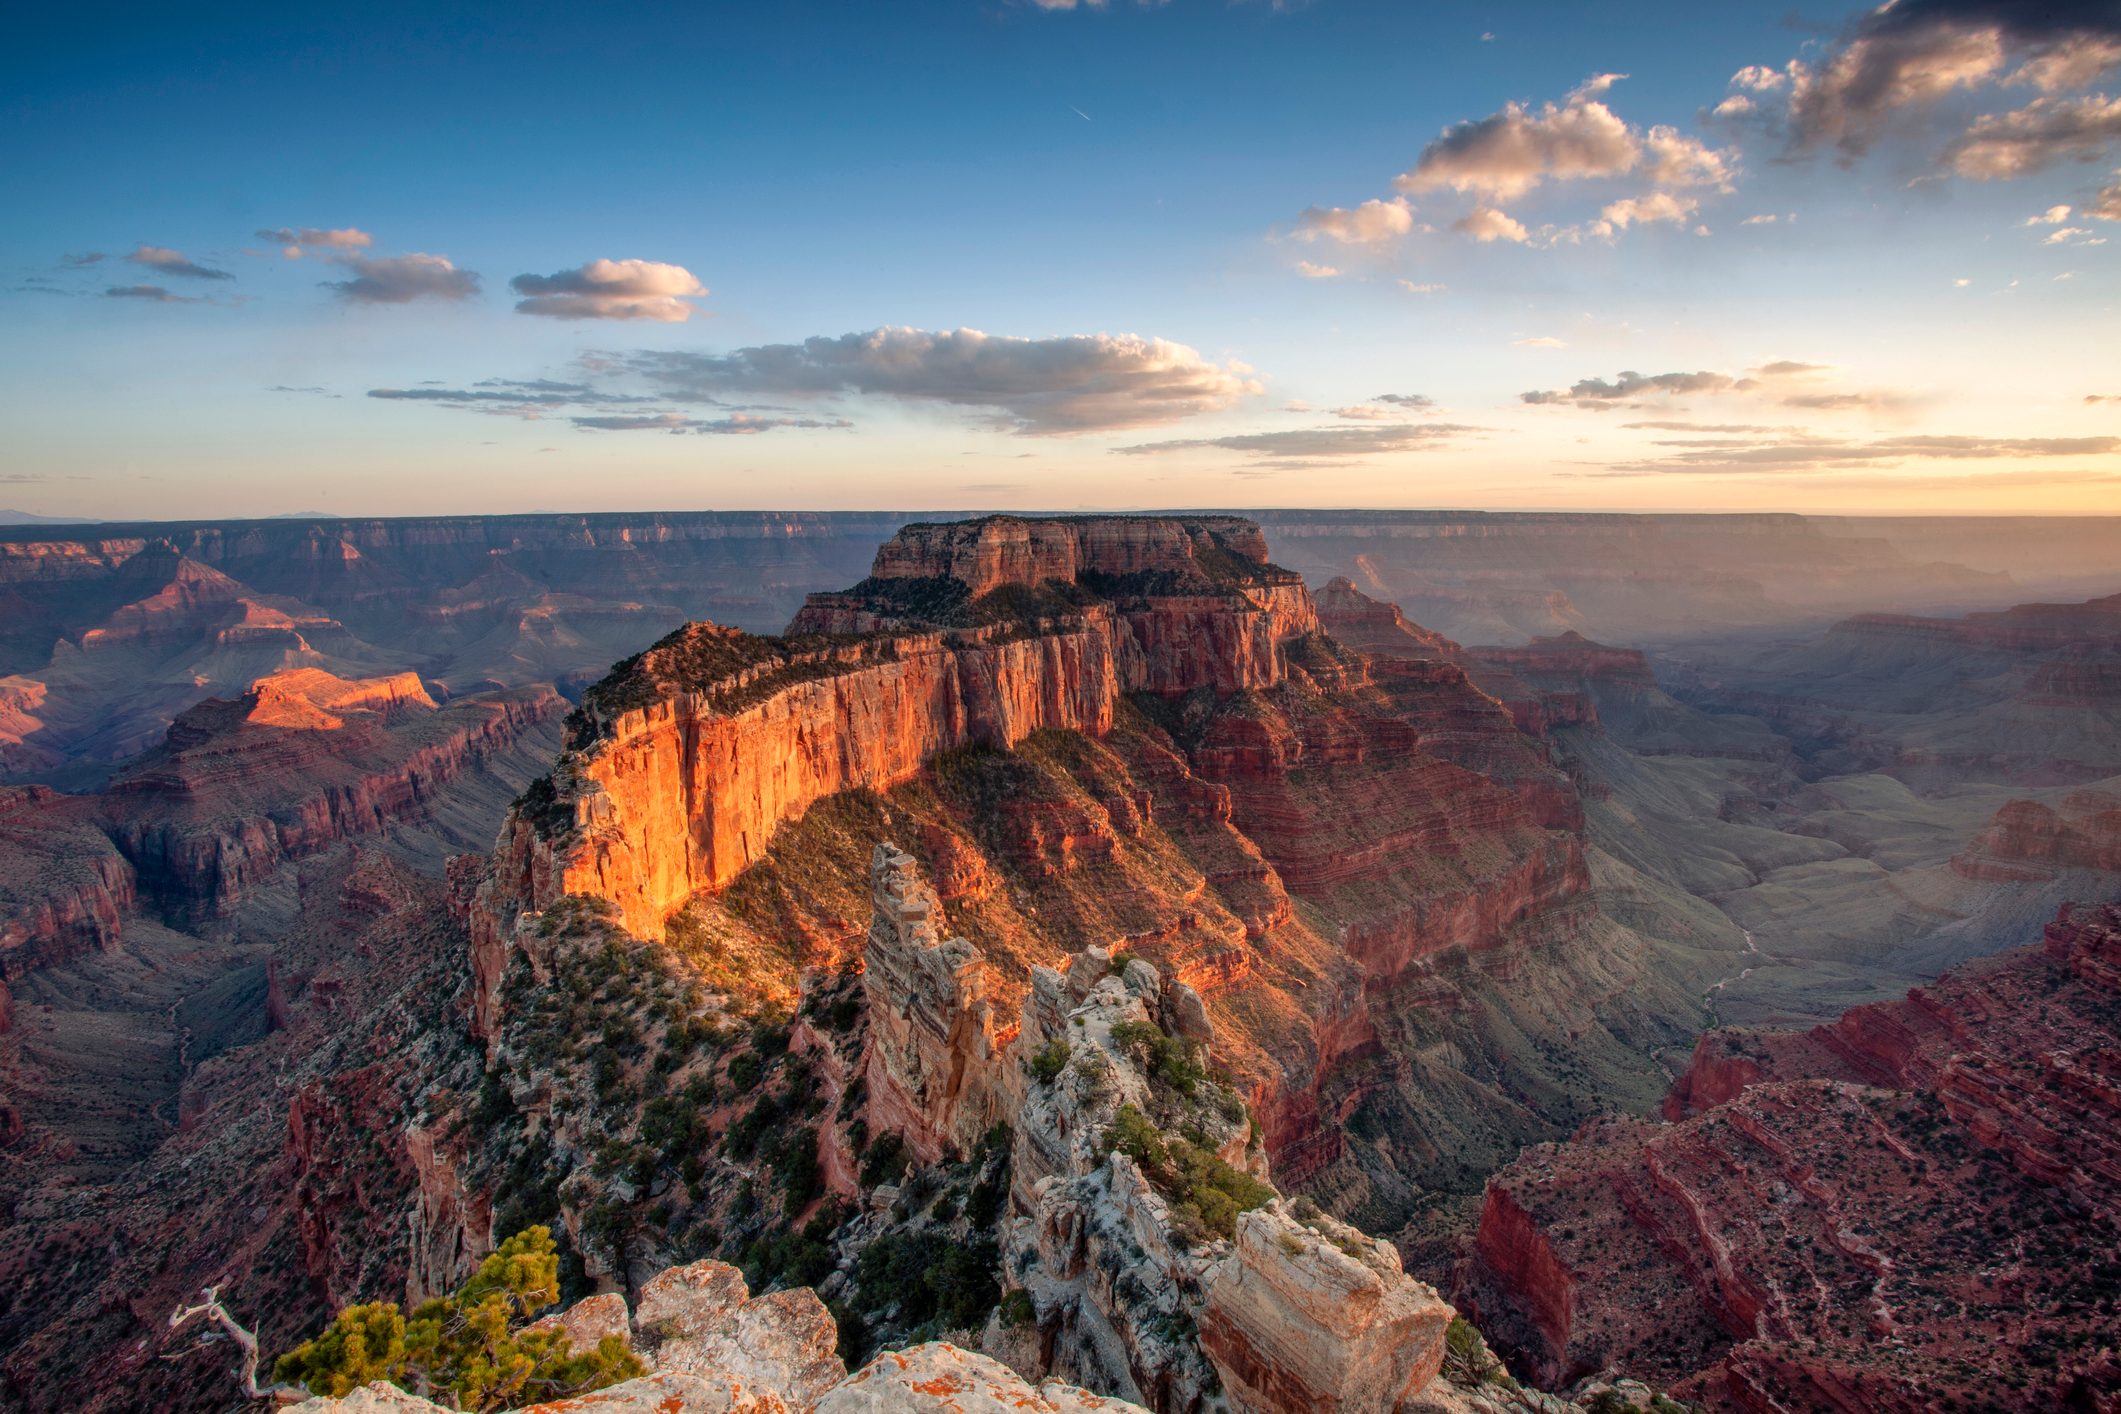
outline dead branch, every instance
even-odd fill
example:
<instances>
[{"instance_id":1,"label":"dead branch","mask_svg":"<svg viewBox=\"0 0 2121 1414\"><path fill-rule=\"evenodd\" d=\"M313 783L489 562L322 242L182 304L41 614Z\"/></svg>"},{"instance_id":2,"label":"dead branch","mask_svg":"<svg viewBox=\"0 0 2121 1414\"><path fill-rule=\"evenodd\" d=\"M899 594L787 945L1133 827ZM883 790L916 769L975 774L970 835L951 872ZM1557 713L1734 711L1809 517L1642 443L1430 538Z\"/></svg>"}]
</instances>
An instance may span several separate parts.
<instances>
[{"instance_id":1,"label":"dead branch","mask_svg":"<svg viewBox=\"0 0 2121 1414\"><path fill-rule=\"evenodd\" d=\"M291 1403L307 1397L308 1391L284 1384L261 1386L256 1377L261 1356L257 1337L236 1320L218 1298L218 1285L203 1289L204 1302L174 1311L169 1320L169 1329L180 1329L196 1317L208 1317L218 1322L242 1350L243 1359L236 1373L246 1396L252 1399L270 1399L276 1403Z\"/></svg>"}]
</instances>

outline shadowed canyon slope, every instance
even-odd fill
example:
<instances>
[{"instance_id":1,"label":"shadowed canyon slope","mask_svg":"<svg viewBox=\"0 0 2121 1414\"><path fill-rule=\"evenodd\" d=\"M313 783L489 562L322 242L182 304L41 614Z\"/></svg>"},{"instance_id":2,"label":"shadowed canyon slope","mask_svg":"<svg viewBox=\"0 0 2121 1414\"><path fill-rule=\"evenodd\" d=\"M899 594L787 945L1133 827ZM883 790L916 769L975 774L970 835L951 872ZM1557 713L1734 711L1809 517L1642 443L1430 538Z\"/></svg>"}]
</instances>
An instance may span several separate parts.
<instances>
[{"instance_id":1,"label":"shadowed canyon slope","mask_svg":"<svg viewBox=\"0 0 2121 1414\"><path fill-rule=\"evenodd\" d=\"M1809 1033L1711 1031L1664 1106L1670 1125L1622 1118L1594 1123L1569 1144L1536 1146L1490 1183L1478 1238L1459 1287L1490 1335L1547 1382L1613 1362L1723 1408L1917 1412L1964 1402L1997 1409L2106 1408L2121 1392L2113 1350L2121 1232L2121 1031L2121 908L2066 908L2037 943L1970 964L1896 1002L1863 1007Z\"/></svg>"}]
</instances>

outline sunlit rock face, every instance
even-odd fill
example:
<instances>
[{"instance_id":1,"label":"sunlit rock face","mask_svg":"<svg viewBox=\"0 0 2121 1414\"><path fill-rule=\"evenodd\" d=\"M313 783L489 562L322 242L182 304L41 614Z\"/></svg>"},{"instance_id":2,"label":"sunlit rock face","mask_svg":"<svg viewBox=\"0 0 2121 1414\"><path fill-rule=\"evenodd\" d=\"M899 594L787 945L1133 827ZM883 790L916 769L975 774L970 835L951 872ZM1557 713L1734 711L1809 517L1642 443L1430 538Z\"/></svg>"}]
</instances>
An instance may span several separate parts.
<instances>
[{"instance_id":1,"label":"sunlit rock face","mask_svg":"<svg viewBox=\"0 0 2121 1414\"><path fill-rule=\"evenodd\" d=\"M1971 1387L1991 1409L2106 1408L2121 1392L2109 1351L2114 1242L2121 1237L2121 1097L2112 1058L2121 1052L2121 907L2073 905L2047 926L2042 943L1968 964L1897 1002L1863 1006L1808 1032L1709 1031L1665 1108L1671 1123L1603 1119L1566 1144L1536 1146L1490 1182L1476 1245L1457 1293L1522 1369L1549 1386L1615 1364L1719 1408L1918 1411L1946 1406Z\"/></svg>"},{"instance_id":2,"label":"sunlit rock face","mask_svg":"<svg viewBox=\"0 0 2121 1414\"><path fill-rule=\"evenodd\" d=\"M1266 563L1257 526L1229 518L1112 517L1047 523L1005 519L909 528L878 552L877 573L847 594L814 596L785 639L764 639L704 624L690 625L627 664L588 697L576 746L556 778L557 793L541 819L517 819L533 838L502 846L521 863L505 891L522 906L541 907L567 892L593 893L616 903L630 930L654 937L670 912L698 891L722 888L763 856L778 826L837 791L887 788L910 778L940 753L970 744L1009 748L1040 729L1107 734L1122 696L1140 690L1174 697L1202 687L1220 693L1275 686L1286 678L1285 641L1318 628L1300 579Z\"/></svg>"}]
</instances>

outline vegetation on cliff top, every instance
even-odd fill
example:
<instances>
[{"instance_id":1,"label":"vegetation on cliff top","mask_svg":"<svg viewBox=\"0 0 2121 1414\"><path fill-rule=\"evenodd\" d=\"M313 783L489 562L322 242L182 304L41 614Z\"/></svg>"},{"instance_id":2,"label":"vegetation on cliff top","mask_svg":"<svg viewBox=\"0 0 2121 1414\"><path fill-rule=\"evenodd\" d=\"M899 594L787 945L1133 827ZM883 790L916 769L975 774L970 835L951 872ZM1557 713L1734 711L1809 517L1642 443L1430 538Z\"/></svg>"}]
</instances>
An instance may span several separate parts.
<instances>
[{"instance_id":1,"label":"vegetation on cliff top","mask_svg":"<svg viewBox=\"0 0 2121 1414\"><path fill-rule=\"evenodd\" d=\"M382 1380L460 1409L483 1411L577 1396L637 1376L645 1369L619 1336L606 1336L593 1350L575 1351L563 1331L524 1329L536 1312L558 1301L558 1263L550 1230L535 1225L511 1237L483 1261L475 1275L454 1293L422 1303L408 1319L394 1302L365 1303L344 1309L326 1330L276 1361L274 1378L306 1387L312 1394L343 1396L371 1381Z\"/></svg>"}]
</instances>

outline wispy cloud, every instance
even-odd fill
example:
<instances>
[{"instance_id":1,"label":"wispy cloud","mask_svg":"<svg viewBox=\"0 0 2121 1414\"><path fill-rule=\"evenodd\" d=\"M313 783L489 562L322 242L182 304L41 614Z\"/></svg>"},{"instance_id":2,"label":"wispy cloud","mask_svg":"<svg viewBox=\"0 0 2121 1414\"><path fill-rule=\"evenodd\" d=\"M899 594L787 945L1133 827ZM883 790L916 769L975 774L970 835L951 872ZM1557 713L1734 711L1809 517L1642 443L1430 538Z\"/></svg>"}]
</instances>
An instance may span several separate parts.
<instances>
[{"instance_id":1,"label":"wispy cloud","mask_svg":"<svg viewBox=\"0 0 2121 1414\"><path fill-rule=\"evenodd\" d=\"M1170 440L1117 447L1112 450L1123 455L1153 455L1205 451L1232 451L1251 459L1248 465L1287 468L1345 463L1373 455L1433 449L1487 429L1459 424L1403 422L1239 434L1208 438Z\"/></svg>"},{"instance_id":2,"label":"wispy cloud","mask_svg":"<svg viewBox=\"0 0 2121 1414\"><path fill-rule=\"evenodd\" d=\"M194 297L177 295L165 287L151 284L136 284L132 285L108 287L103 293L107 297L173 304L196 304L213 302L203 297Z\"/></svg>"},{"instance_id":3,"label":"wispy cloud","mask_svg":"<svg viewBox=\"0 0 2121 1414\"><path fill-rule=\"evenodd\" d=\"M222 281L235 278L229 272L197 263L175 249L141 244L126 258L131 262L153 270L166 276L194 279Z\"/></svg>"},{"instance_id":4,"label":"wispy cloud","mask_svg":"<svg viewBox=\"0 0 2121 1414\"><path fill-rule=\"evenodd\" d=\"M282 227L256 230L256 238L281 247L283 255L289 259L301 259L306 250L347 252L366 250L373 245L373 235L354 227L329 229Z\"/></svg>"},{"instance_id":5,"label":"wispy cloud","mask_svg":"<svg viewBox=\"0 0 2121 1414\"><path fill-rule=\"evenodd\" d=\"M1923 435L1859 441L1828 438L1791 430L1758 439L1708 438L1658 443L1675 450L1654 459L1617 463L1590 474L1612 476L1751 472L1786 473L1877 465L1899 465L1907 462L2099 457L2121 453L2121 436L2003 438L1961 435Z\"/></svg>"},{"instance_id":6,"label":"wispy cloud","mask_svg":"<svg viewBox=\"0 0 2121 1414\"><path fill-rule=\"evenodd\" d=\"M1231 407L1264 390L1249 368L1237 363L1215 363L1184 344L1133 335L1082 335L1034 339L991 335L972 329L936 332L910 328L883 328L831 338L742 348L723 354L652 350L623 357L622 364L663 394L706 399L730 394L796 398L854 396L961 407L1009 431L1031 434L1065 434L1152 425Z\"/></svg>"},{"instance_id":7,"label":"wispy cloud","mask_svg":"<svg viewBox=\"0 0 2121 1414\"><path fill-rule=\"evenodd\" d=\"M1299 214L1294 233L1301 240L1331 239L1348 245L1369 246L1388 244L1412 232L1415 223L1411 206L1403 199L1370 199L1353 208L1312 207Z\"/></svg>"}]
</instances>

